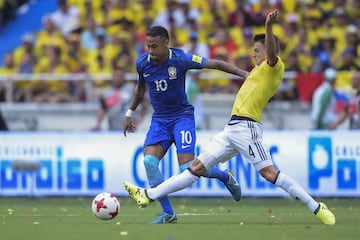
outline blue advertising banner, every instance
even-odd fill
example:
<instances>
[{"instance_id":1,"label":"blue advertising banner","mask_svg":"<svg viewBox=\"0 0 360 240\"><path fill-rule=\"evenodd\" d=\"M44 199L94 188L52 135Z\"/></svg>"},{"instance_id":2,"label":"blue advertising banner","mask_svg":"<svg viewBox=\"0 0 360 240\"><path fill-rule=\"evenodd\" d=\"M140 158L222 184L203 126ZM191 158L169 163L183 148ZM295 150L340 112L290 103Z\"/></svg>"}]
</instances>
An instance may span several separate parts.
<instances>
[{"instance_id":1,"label":"blue advertising banner","mask_svg":"<svg viewBox=\"0 0 360 240\"><path fill-rule=\"evenodd\" d=\"M120 196L127 196L127 192L123 188L123 181L129 181L143 187L148 186L143 164L143 141L145 137L145 132L130 134L125 138L121 132L11 132L0 134L0 196L92 196L104 191L108 191ZM269 147L272 159L275 165L282 171L293 178L313 196L330 197L360 197L360 131L355 131L270 131L265 133L264 140ZM241 154L216 167L223 169L232 169L241 185L244 196L288 196L285 192L263 179ZM213 179L202 178L188 188L173 194L177 196L231 196L221 182ZM175 147L172 148L160 163L160 167L165 179L179 172ZM196 155L217 132L212 131L199 131L197 137Z\"/></svg>"}]
</instances>

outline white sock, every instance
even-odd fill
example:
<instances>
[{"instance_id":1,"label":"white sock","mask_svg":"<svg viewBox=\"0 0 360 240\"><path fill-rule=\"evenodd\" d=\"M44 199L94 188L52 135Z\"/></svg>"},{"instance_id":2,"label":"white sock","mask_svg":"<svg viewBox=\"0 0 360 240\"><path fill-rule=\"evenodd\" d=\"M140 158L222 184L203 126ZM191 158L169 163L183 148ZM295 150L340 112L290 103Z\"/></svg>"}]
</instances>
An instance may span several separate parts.
<instances>
[{"instance_id":1,"label":"white sock","mask_svg":"<svg viewBox=\"0 0 360 240\"><path fill-rule=\"evenodd\" d=\"M319 207L319 203L312 198L301 186L290 177L280 172L275 183L278 186L288 193L293 197L300 200L302 202L306 204L309 209L313 212Z\"/></svg>"},{"instance_id":2,"label":"white sock","mask_svg":"<svg viewBox=\"0 0 360 240\"><path fill-rule=\"evenodd\" d=\"M148 197L152 199L156 199L158 198L180 190L185 188L189 186L197 180L199 179L199 177L192 174L189 170L186 170L181 173L173 176L163 182L156 187L154 188L147 189L147 193Z\"/></svg>"}]
</instances>

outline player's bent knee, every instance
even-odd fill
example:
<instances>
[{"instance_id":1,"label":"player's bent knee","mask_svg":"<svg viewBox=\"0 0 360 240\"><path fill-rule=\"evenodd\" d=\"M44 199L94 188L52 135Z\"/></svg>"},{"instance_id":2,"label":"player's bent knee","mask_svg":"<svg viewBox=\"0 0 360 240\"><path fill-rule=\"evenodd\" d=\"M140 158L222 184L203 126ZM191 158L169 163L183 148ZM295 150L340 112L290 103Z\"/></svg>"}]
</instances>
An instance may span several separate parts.
<instances>
[{"instance_id":1,"label":"player's bent knee","mask_svg":"<svg viewBox=\"0 0 360 240\"><path fill-rule=\"evenodd\" d=\"M145 155L144 160L143 162L146 169L149 169L158 168L159 163L159 159L154 156L150 155Z\"/></svg>"},{"instance_id":2,"label":"player's bent knee","mask_svg":"<svg viewBox=\"0 0 360 240\"><path fill-rule=\"evenodd\" d=\"M272 183L275 183L277 176L278 170L276 169L272 166L267 166L269 167L266 167L260 170L259 172L262 177L268 181Z\"/></svg>"},{"instance_id":3,"label":"player's bent knee","mask_svg":"<svg viewBox=\"0 0 360 240\"><path fill-rule=\"evenodd\" d=\"M144 164L146 173L149 183L150 187L155 187L164 181L164 180L159 168L159 159L154 156L150 155L145 155L144 160Z\"/></svg>"}]
</instances>

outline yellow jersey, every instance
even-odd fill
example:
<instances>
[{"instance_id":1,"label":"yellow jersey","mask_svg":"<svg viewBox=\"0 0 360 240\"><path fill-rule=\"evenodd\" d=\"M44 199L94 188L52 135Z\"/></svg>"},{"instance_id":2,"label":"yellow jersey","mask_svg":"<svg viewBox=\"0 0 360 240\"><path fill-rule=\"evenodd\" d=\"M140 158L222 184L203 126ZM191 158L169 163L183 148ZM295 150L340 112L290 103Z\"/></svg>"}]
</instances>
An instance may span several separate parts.
<instances>
[{"instance_id":1,"label":"yellow jersey","mask_svg":"<svg viewBox=\"0 0 360 240\"><path fill-rule=\"evenodd\" d=\"M285 67L283 62L279 56L278 60L274 66L270 66L267 61L263 61L260 65L255 66L251 71L241 87L238 92L235 99L232 110L231 115L233 115L250 118L262 124L262 114L263 110L267 105L270 99L275 95L280 84L283 78L284 71Z\"/></svg>"}]
</instances>

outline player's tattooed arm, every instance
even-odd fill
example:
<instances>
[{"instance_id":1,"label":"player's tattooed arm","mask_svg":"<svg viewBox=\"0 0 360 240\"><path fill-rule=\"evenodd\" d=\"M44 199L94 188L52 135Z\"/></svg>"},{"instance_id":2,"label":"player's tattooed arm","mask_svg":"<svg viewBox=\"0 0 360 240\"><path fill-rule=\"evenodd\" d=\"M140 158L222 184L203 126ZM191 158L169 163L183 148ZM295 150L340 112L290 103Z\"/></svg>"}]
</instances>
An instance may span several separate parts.
<instances>
[{"instance_id":1,"label":"player's tattooed arm","mask_svg":"<svg viewBox=\"0 0 360 240\"><path fill-rule=\"evenodd\" d=\"M205 68L214 69L220 70L231 74L237 75L243 78L246 78L249 74L249 72L239 68L227 62L221 60L213 59L209 59L206 61Z\"/></svg>"}]
</instances>

